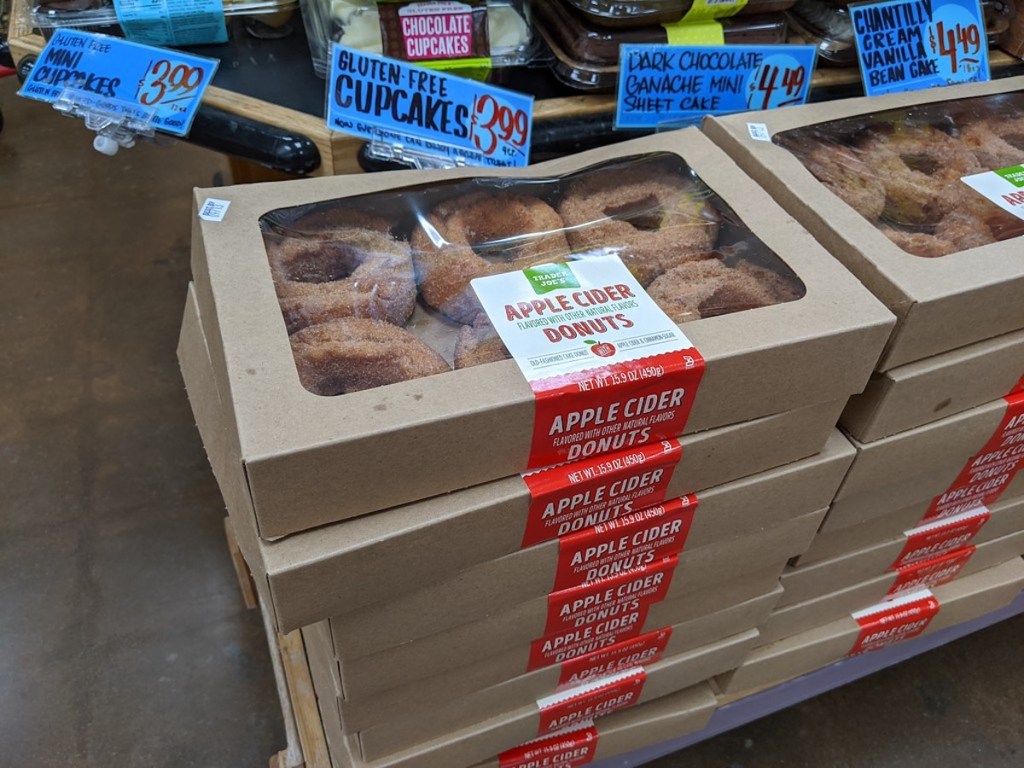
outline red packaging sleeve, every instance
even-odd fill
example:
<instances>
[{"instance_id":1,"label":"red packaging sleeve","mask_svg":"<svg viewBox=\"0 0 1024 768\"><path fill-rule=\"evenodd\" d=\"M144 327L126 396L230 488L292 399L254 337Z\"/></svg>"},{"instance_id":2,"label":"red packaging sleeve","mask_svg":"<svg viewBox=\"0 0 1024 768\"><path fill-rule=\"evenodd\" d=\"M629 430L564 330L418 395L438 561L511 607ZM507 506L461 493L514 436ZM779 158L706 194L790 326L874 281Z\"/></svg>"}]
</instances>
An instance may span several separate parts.
<instances>
[{"instance_id":1,"label":"red packaging sleeve","mask_svg":"<svg viewBox=\"0 0 1024 768\"><path fill-rule=\"evenodd\" d=\"M939 610L939 602L929 590L919 590L855 613L853 617L861 629L858 636L848 655L853 655L877 650L921 634Z\"/></svg>"},{"instance_id":2,"label":"red packaging sleeve","mask_svg":"<svg viewBox=\"0 0 1024 768\"><path fill-rule=\"evenodd\" d=\"M659 504L663 501L675 467L683 454L679 442L673 439L657 442L578 462L543 469L523 475L531 500L522 544L523 548L612 520L638 509Z\"/></svg>"},{"instance_id":3,"label":"red packaging sleeve","mask_svg":"<svg viewBox=\"0 0 1024 768\"><path fill-rule=\"evenodd\" d=\"M536 399L533 435L527 468L535 468L588 458L682 435L704 370L704 359L693 347L686 349L529 382Z\"/></svg>"},{"instance_id":4,"label":"red packaging sleeve","mask_svg":"<svg viewBox=\"0 0 1024 768\"><path fill-rule=\"evenodd\" d=\"M538 736L569 727L585 720L591 720L634 705L638 702L646 679L646 673L642 668L635 668L590 683L586 683L537 701L540 717Z\"/></svg>"},{"instance_id":5,"label":"red packaging sleeve","mask_svg":"<svg viewBox=\"0 0 1024 768\"><path fill-rule=\"evenodd\" d=\"M599 734L592 722L587 722L576 729L557 733L537 739L501 753L498 758L499 768L577 768L591 763L595 758Z\"/></svg>"},{"instance_id":6,"label":"red packaging sleeve","mask_svg":"<svg viewBox=\"0 0 1024 768\"><path fill-rule=\"evenodd\" d=\"M973 545L963 548L929 560L899 567L896 578L887 593L887 597L922 588L933 588L952 581L956 577L973 555L976 549Z\"/></svg>"},{"instance_id":7,"label":"red packaging sleeve","mask_svg":"<svg viewBox=\"0 0 1024 768\"><path fill-rule=\"evenodd\" d=\"M908 565L932 559L963 548L972 540L991 517L989 510L985 507L979 507L949 518L942 519L925 524L906 532L906 544L890 567L891 571Z\"/></svg>"},{"instance_id":8,"label":"red packaging sleeve","mask_svg":"<svg viewBox=\"0 0 1024 768\"><path fill-rule=\"evenodd\" d=\"M678 554L684 548L698 503L695 495L670 500L663 504L636 512L559 539L559 552L552 592L560 591L645 567L665 557Z\"/></svg>"},{"instance_id":9,"label":"red packaging sleeve","mask_svg":"<svg viewBox=\"0 0 1024 768\"><path fill-rule=\"evenodd\" d=\"M661 659L671 637L671 627L665 627L616 644L605 649L563 663L560 672L559 689L576 686L580 684L616 673L622 670L655 663Z\"/></svg>"}]
</instances>

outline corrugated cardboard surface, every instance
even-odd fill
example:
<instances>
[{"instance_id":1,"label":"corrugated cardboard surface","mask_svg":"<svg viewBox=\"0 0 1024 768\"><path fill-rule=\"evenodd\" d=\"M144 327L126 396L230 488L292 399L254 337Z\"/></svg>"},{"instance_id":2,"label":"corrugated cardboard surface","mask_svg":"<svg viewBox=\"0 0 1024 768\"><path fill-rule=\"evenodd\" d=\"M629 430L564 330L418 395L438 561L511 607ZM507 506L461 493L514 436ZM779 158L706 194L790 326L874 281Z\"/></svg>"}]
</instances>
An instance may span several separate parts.
<instances>
[{"instance_id":1,"label":"corrugated cardboard surface","mask_svg":"<svg viewBox=\"0 0 1024 768\"><path fill-rule=\"evenodd\" d=\"M855 620L848 616L756 649L738 669L716 679L716 684L726 693L750 689L765 684L797 677L844 658L858 637L859 628ZM1018 557L1006 563L954 581L932 590L941 603L939 611L925 629L925 634L973 619L1003 607L1013 599L1024 585L1024 562Z\"/></svg>"},{"instance_id":2,"label":"corrugated cardboard surface","mask_svg":"<svg viewBox=\"0 0 1024 768\"><path fill-rule=\"evenodd\" d=\"M424 637L466 623L483 619L495 612L507 610L523 602L547 594L551 580L529 575L534 567L530 558L517 559L510 556L466 572L463 577L410 594L394 601L330 620L337 658L344 658L345 639L359 636L373 638L397 637L414 632L414 628L429 626L432 631L424 631ZM820 510L752 533L739 539L721 541L684 552L673 576L669 599L676 589L706 590L715 585L777 564L805 548L813 537L825 510ZM367 680L367 690L346 688L345 695L350 699L376 693L376 681Z\"/></svg>"},{"instance_id":3,"label":"corrugated cardboard surface","mask_svg":"<svg viewBox=\"0 0 1024 768\"><path fill-rule=\"evenodd\" d=\"M765 624L759 627L761 636L759 643L763 645L821 625L867 607L883 599L896 580L896 572L888 572L843 589L804 601L776 608ZM977 544L975 552L958 573L956 578L962 578L1024 554L1024 530Z\"/></svg>"},{"instance_id":4,"label":"corrugated cardboard surface","mask_svg":"<svg viewBox=\"0 0 1024 768\"><path fill-rule=\"evenodd\" d=\"M996 399L1008 393L1024 372L1024 331L1017 331L872 375L864 392L851 398L840 420L841 427L861 442L870 442L938 420Z\"/></svg>"},{"instance_id":5,"label":"corrugated cardboard surface","mask_svg":"<svg viewBox=\"0 0 1024 768\"><path fill-rule=\"evenodd\" d=\"M354 728L346 714L350 710L343 701L341 705L343 732L361 731L360 741L366 757L389 753L445 734L557 692L559 669L550 667L503 680L495 685L460 696L447 683L458 675L440 677L434 690L434 704L407 708L406 712L389 717L385 711L377 714L377 723L367 728ZM765 620L781 593L780 589L762 597L674 627L663 659L649 666L653 670L662 664L675 664L675 660L690 655L688 674L681 662L675 666L678 685L689 686L709 677L704 672L708 650L721 641L752 629ZM494 659L494 667L499 668L503 660Z\"/></svg>"},{"instance_id":6,"label":"corrugated cardboard surface","mask_svg":"<svg viewBox=\"0 0 1024 768\"><path fill-rule=\"evenodd\" d=\"M717 699L707 684L703 683L685 690L599 719L594 723L598 734L597 749L594 756L595 761L606 759L670 739L675 739L700 730L707 725L717 706ZM474 768L499 768L499 762L495 759L479 765Z\"/></svg>"},{"instance_id":7,"label":"corrugated cardboard surface","mask_svg":"<svg viewBox=\"0 0 1024 768\"><path fill-rule=\"evenodd\" d=\"M858 454L836 496L822 530L831 531L862 523L891 511L923 501L922 516L933 498L947 490L971 457L981 450L996 431L1006 410L1006 402L1001 398L965 412L866 444L852 439Z\"/></svg>"},{"instance_id":8,"label":"corrugated cardboard surface","mask_svg":"<svg viewBox=\"0 0 1024 768\"><path fill-rule=\"evenodd\" d=\"M447 672L459 669L458 684L449 681L445 688L454 696L498 682L493 667L480 670L482 677L473 682L466 673L471 666L499 655L508 659L514 674L520 674L526 667L526 645L543 636L548 609L547 597L521 604L514 609L419 640L388 648L371 655L339 661L338 692L341 693L340 674L351 680L361 678L371 681L374 688L383 692L363 702L367 710L395 714L410 706L417 706L413 689L437 688L436 679ZM722 610L724 606L735 606L774 591L785 562L779 562L768 568L699 590L684 580L664 601L652 605L642 626L644 632L695 620ZM329 628L325 621L313 626ZM352 725L351 729L360 730L364 725Z\"/></svg>"},{"instance_id":9,"label":"corrugated cardboard surface","mask_svg":"<svg viewBox=\"0 0 1024 768\"><path fill-rule=\"evenodd\" d=\"M229 409L218 407L221 398L214 380L193 286L189 288L179 347L179 358L202 437L229 510L244 555L282 632L429 584L470 565L517 549L521 539L527 498L523 482L516 477L389 511L386 515L372 515L273 543L260 541L246 519L246 487L231 470ZM829 426L842 404L824 404L726 429L730 440L717 439L712 431L688 438L683 467L674 472L672 490L679 492L733 472L747 460L770 464L814 450L828 437L827 455L835 462L852 461L853 452ZM822 466L826 473L839 467Z\"/></svg>"},{"instance_id":10,"label":"corrugated cardboard surface","mask_svg":"<svg viewBox=\"0 0 1024 768\"><path fill-rule=\"evenodd\" d=\"M219 459L247 489L249 501L241 510L266 540L517 473L525 469L532 435L534 396L512 360L330 398L313 396L299 384L256 220L268 210L409 185L484 175L530 177L567 172L616 157L654 151L678 152L772 250L780 255L805 283L807 294L798 301L688 323L686 333L705 357L706 369L686 431L690 433L818 403L842 399L862 389L893 323L893 316L699 132L692 130L661 134L522 169L489 172L478 169L407 173L401 172L259 184L196 191L197 208L208 195L231 202L223 222L195 221L192 265L198 303L223 408L233 411L237 454Z\"/></svg>"},{"instance_id":11,"label":"corrugated cardboard surface","mask_svg":"<svg viewBox=\"0 0 1024 768\"><path fill-rule=\"evenodd\" d=\"M393 688L380 695L356 702L342 700L339 705L344 732L364 731L378 725L389 726L410 718L424 720L424 713L429 713L433 723L443 722L453 711L443 702L438 702L437 691L445 691L448 701L456 698L474 696L474 710L479 714L488 701L497 701L479 692L500 689L504 698L516 689L531 699L555 692L560 667L554 666L526 673L529 648L515 648L478 661ZM776 580L776 584L757 596L731 603L722 603L698 616L678 621L650 625L649 631L673 626L671 640L665 651L665 657L694 649L758 626L764 622L783 593Z\"/></svg>"},{"instance_id":12,"label":"corrugated cardboard surface","mask_svg":"<svg viewBox=\"0 0 1024 768\"><path fill-rule=\"evenodd\" d=\"M837 557L842 554L852 552L901 535L904 531L917 527L931 502L930 498L895 511L886 513L860 524L834 530L820 531L805 553L794 560L794 564L801 566ZM1024 495L1024 474L1011 481L994 506L1018 502Z\"/></svg>"},{"instance_id":13,"label":"corrugated cardboard surface","mask_svg":"<svg viewBox=\"0 0 1024 768\"><path fill-rule=\"evenodd\" d=\"M817 181L794 154L772 142L752 140L746 123L763 123L771 136L790 129L897 108L1018 90L1024 85L1023 78L1010 78L991 82L867 98L840 100L792 108L706 119L702 129L767 190L897 315L899 323L877 369L886 370L1024 327L1024 263L1019 258L1022 240L1018 238L934 259L916 257L901 250L876 227Z\"/></svg>"},{"instance_id":14,"label":"corrugated cardboard surface","mask_svg":"<svg viewBox=\"0 0 1024 768\"><path fill-rule=\"evenodd\" d=\"M901 534L865 547L812 563L802 563L788 569L781 577L786 593L779 605L786 605L826 594L847 587L885 572L899 555L906 543L906 537ZM991 517L982 527L971 542L975 544L992 540L1024 529L1024 500L1014 499L1000 502L991 507Z\"/></svg>"}]
</instances>

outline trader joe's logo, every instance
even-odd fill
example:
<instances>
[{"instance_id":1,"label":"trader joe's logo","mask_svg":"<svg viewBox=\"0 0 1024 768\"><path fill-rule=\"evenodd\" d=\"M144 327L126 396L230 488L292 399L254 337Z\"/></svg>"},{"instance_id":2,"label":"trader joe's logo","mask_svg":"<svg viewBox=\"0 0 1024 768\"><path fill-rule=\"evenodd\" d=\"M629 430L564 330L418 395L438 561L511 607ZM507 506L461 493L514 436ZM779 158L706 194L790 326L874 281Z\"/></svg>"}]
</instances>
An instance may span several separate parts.
<instances>
[{"instance_id":1,"label":"trader joe's logo","mask_svg":"<svg viewBox=\"0 0 1024 768\"><path fill-rule=\"evenodd\" d=\"M997 170L994 172L1017 188L1024 188L1024 166L1019 165L1006 168Z\"/></svg>"},{"instance_id":2,"label":"trader joe's logo","mask_svg":"<svg viewBox=\"0 0 1024 768\"><path fill-rule=\"evenodd\" d=\"M579 288L580 284L576 276L565 263L540 265L523 270L523 273L529 281L535 293L540 295L563 288Z\"/></svg>"}]
</instances>

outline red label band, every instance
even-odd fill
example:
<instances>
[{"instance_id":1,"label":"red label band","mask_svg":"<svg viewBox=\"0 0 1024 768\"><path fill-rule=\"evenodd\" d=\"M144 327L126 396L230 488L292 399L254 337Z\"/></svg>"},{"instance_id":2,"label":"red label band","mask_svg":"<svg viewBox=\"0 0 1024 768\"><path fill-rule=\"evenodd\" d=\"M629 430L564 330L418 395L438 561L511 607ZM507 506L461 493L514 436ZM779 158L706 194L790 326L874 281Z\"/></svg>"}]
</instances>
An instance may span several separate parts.
<instances>
[{"instance_id":1,"label":"red label band","mask_svg":"<svg viewBox=\"0 0 1024 768\"><path fill-rule=\"evenodd\" d=\"M977 506L993 504L1002 494L1024 462L1024 391L1006 397L1007 408L999 427L980 452L970 460L947 491L934 499L924 517L922 522L948 517Z\"/></svg>"},{"instance_id":2,"label":"red label band","mask_svg":"<svg viewBox=\"0 0 1024 768\"><path fill-rule=\"evenodd\" d=\"M683 433L704 369L704 361L695 348L656 355L636 361L619 363L531 382L536 399L533 436L528 468L535 468L575 461L675 437Z\"/></svg>"},{"instance_id":3,"label":"red label band","mask_svg":"<svg viewBox=\"0 0 1024 768\"><path fill-rule=\"evenodd\" d=\"M1011 390L1009 394L1011 396L1018 393L1024 392L1024 375L1021 378Z\"/></svg>"},{"instance_id":4,"label":"red label band","mask_svg":"<svg viewBox=\"0 0 1024 768\"><path fill-rule=\"evenodd\" d=\"M888 570L895 570L908 565L932 559L963 548L975 537L992 515L986 508L982 507L953 517L926 524L905 533L908 541Z\"/></svg>"},{"instance_id":5,"label":"red label band","mask_svg":"<svg viewBox=\"0 0 1024 768\"><path fill-rule=\"evenodd\" d=\"M969 546L932 559L899 568L896 578L887 593L887 597L922 588L933 588L952 581L960 572L975 552L975 546Z\"/></svg>"},{"instance_id":6,"label":"red label band","mask_svg":"<svg viewBox=\"0 0 1024 768\"><path fill-rule=\"evenodd\" d=\"M597 605L585 612L579 611L572 620L564 622L569 626L531 642L527 672L582 657L635 637L643 631L651 605L661 600L667 592L672 573L678 564L678 558L673 556L624 580L616 579L619 584L612 592L634 588L642 581L644 585L640 588L648 597L639 599L619 601L612 597L612 606ZM570 610L575 607L572 603L567 603ZM601 582L602 590L606 582Z\"/></svg>"},{"instance_id":7,"label":"red label band","mask_svg":"<svg viewBox=\"0 0 1024 768\"><path fill-rule=\"evenodd\" d=\"M642 669L634 669L562 692L538 701L540 715L538 735L542 735L570 727L582 721L595 719L634 705L639 701L647 673Z\"/></svg>"},{"instance_id":8,"label":"red label band","mask_svg":"<svg viewBox=\"0 0 1024 768\"><path fill-rule=\"evenodd\" d=\"M682 450L678 440L666 440L589 460L552 467L523 475L531 497L526 527L522 544L523 548L618 518L639 508L655 505L663 502L674 469L681 457Z\"/></svg>"},{"instance_id":9,"label":"red label band","mask_svg":"<svg viewBox=\"0 0 1024 768\"><path fill-rule=\"evenodd\" d=\"M635 667L644 666L655 663L661 659L671 637L671 627L666 627L614 645L608 648L562 663L558 685L559 689L577 685Z\"/></svg>"},{"instance_id":10,"label":"red label band","mask_svg":"<svg viewBox=\"0 0 1024 768\"><path fill-rule=\"evenodd\" d=\"M922 590L891 601L877 605L853 615L860 628L859 635L848 655L853 655L877 650L921 634L939 610L939 602L929 591Z\"/></svg>"},{"instance_id":11,"label":"red label band","mask_svg":"<svg viewBox=\"0 0 1024 768\"><path fill-rule=\"evenodd\" d=\"M595 623L603 618L611 618L620 613L646 610L650 606L663 600L668 592L674 570L678 563L678 556L671 556L635 572L629 572L585 585L552 593L548 597L548 614L543 638Z\"/></svg>"},{"instance_id":12,"label":"red label band","mask_svg":"<svg viewBox=\"0 0 1024 768\"><path fill-rule=\"evenodd\" d=\"M638 511L612 521L559 539L559 553L552 593L636 570L650 565L668 556L678 554L684 548L697 506L697 498L692 495L671 500L661 505Z\"/></svg>"},{"instance_id":13,"label":"red label band","mask_svg":"<svg viewBox=\"0 0 1024 768\"><path fill-rule=\"evenodd\" d=\"M538 739L501 753L498 758L499 768L577 768L591 763L595 759L599 735L595 726L591 723L573 731L558 733Z\"/></svg>"}]
</instances>

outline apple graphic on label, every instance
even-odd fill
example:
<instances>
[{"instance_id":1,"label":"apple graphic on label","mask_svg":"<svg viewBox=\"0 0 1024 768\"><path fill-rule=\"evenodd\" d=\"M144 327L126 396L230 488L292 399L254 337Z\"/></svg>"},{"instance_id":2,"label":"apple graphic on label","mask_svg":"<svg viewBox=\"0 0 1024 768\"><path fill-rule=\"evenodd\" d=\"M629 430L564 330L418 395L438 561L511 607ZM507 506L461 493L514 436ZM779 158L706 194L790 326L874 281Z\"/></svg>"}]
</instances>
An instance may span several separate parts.
<instances>
[{"instance_id":1,"label":"apple graphic on label","mask_svg":"<svg viewBox=\"0 0 1024 768\"><path fill-rule=\"evenodd\" d=\"M610 357L614 355L616 351L616 347L609 342L603 342L599 343L592 340L587 340L583 343L590 345L590 351L594 354L601 357Z\"/></svg>"}]
</instances>

